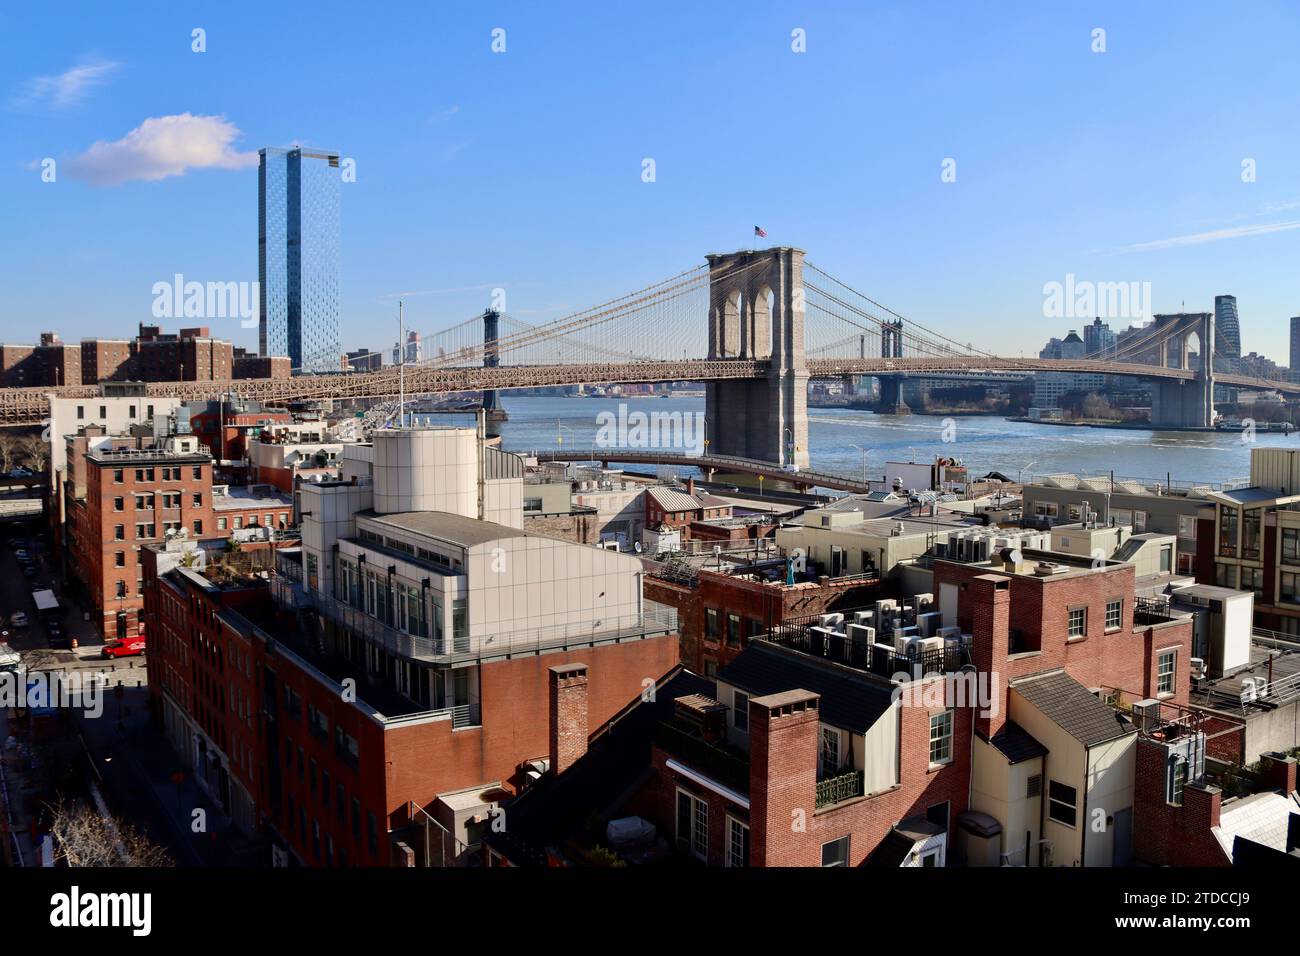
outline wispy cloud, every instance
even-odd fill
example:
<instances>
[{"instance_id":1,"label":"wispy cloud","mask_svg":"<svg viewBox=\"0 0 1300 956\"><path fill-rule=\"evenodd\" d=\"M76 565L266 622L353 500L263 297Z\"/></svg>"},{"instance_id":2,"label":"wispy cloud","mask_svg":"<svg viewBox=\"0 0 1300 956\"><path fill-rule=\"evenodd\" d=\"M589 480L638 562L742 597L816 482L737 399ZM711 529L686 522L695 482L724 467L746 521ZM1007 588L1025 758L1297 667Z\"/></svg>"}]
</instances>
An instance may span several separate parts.
<instances>
[{"instance_id":1,"label":"wispy cloud","mask_svg":"<svg viewBox=\"0 0 1300 956\"><path fill-rule=\"evenodd\" d=\"M1260 236L1300 229L1300 220L1245 226L1214 230L1133 244L1110 250L1111 253L1121 253L1144 252L1204 244L1233 239Z\"/></svg>"},{"instance_id":2,"label":"wispy cloud","mask_svg":"<svg viewBox=\"0 0 1300 956\"><path fill-rule=\"evenodd\" d=\"M45 108L57 110L67 109L80 103L92 88L104 84L119 67L119 63L91 57L85 59L62 73L38 76L26 81L21 91L11 102L12 107L23 109L40 109Z\"/></svg>"},{"instance_id":3,"label":"wispy cloud","mask_svg":"<svg viewBox=\"0 0 1300 956\"><path fill-rule=\"evenodd\" d=\"M454 104L448 108L434 114L430 118L430 122L438 122L447 121L459 113L460 108L458 104Z\"/></svg>"},{"instance_id":4,"label":"wispy cloud","mask_svg":"<svg viewBox=\"0 0 1300 956\"><path fill-rule=\"evenodd\" d=\"M258 165L258 156L255 151L239 152L233 144L243 136L240 130L222 116L199 116L186 113L149 118L117 141L98 141L85 152L65 161L63 165L71 176L98 186L115 186L132 180L155 181L203 168L241 169Z\"/></svg>"}]
</instances>

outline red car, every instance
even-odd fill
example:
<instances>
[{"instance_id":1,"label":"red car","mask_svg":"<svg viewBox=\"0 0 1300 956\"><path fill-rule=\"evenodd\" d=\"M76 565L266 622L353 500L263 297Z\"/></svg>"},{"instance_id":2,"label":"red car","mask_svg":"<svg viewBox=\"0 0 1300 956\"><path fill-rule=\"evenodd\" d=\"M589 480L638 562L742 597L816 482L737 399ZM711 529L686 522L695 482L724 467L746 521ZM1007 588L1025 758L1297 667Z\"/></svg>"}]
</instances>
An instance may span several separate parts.
<instances>
[{"instance_id":1,"label":"red car","mask_svg":"<svg viewBox=\"0 0 1300 956\"><path fill-rule=\"evenodd\" d=\"M102 652L103 658L116 658L144 654L146 647L146 642L144 636L134 638L114 640L104 645Z\"/></svg>"}]
</instances>

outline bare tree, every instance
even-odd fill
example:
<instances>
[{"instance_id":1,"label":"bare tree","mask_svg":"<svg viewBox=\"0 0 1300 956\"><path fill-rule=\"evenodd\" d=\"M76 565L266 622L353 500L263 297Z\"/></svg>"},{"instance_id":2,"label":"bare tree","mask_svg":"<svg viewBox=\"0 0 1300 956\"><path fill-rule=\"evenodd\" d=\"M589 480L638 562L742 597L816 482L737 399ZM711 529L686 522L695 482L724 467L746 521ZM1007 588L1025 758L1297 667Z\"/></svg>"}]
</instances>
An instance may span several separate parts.
<instances>
[{"instance_id":1,"label":"bare tree","mask_svg":"<svg viewBox=\"0 0 1300 956\"><path fill-rule=\"evenodd\" d=\"M25 457L27 466L36 472L44 471L50 456L50 445L38 435L29 435L22 439L19 444L20 453Z\"/></svg>"},{"instance_id":2,"label":"bare tree","mask_svg":"<svg viewBox=\"0 0 1300 956\"><path fill-rule=\"evenodd\" d=\"M52 814L51 831L57 860L71 867L165 867L174 865L167 852L129 825L118 819L102 815L93 808L85 805L72 806L62 801L50 807Z\"/></svg>"},{"instance_id":3,"label":"bare tree","mask_svg":"<svg viewBox=\"0 0 1300 956\"><path fill-rule=\"evenodd\" d=\"M7 473L16 467L19 450L19 440L13 435L6 432L0 432L0 471Z\"/></svg>"}]
</instances>

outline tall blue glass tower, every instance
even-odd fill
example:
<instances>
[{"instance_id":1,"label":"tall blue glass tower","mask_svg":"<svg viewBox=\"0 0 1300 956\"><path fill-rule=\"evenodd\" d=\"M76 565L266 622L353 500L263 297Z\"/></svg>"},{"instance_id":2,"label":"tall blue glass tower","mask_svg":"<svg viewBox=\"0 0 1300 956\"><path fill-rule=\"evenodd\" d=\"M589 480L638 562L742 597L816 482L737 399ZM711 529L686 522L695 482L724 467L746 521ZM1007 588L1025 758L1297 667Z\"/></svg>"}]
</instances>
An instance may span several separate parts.
<instances>
[{"instance_id":1,"label":"tall blue glass tower","mask_svg":"<svg viewBox=\"0 0 1300 956\"><path fill-rule=\"evenodd\" d=\"M266 148L259 151L259 266L260 300L259 351L264 356L289 356L295 372L337 371L341 368L340 309L340 170L338 153L301 148L286 149Z\"/></svg>"}]
</instances>

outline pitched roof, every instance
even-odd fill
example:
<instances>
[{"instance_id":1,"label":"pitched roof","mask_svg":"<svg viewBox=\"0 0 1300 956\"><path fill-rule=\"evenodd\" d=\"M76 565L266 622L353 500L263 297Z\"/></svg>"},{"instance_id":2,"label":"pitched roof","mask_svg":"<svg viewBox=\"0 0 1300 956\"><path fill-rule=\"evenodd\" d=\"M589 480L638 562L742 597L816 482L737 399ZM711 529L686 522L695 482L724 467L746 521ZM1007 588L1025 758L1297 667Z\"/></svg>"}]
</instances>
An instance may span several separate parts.
<instances>
[{"instance_id":1,"label":"pitched roof","mask_svg":"<svg viewBox=\"0 0 1300 956\"><path fill-rule=\"evenodd\" d=\"M1009 719L999 731L986 741L1000 752L1013 765L1047 753L1047 748L1021 727Z\"/></svg>"},{"instance_id":2,"label":"pitched roof","mask_svg":"<svg viewBox=\"0 0 1300 956\"><path fill-rule=\"evenodd\" d=\"M827 724L857 733L865 733L892 705L892 688L851 672L819 662L799 652L787 650L761 641L754 641L738 656L718 671L718 680L741 689L753 697L766 696L800 688L820 695L820 719Z\"/></svg>"},{"instance_id":3,"label":"pitched roof","mask_svg":"<svg viewBox=\"0 0 1300 956\"><path fill-rule=\"evenodd\" d=\"M647 489L646 493L662 511L670 513L698 510L705 506L697 498L677 489L659 487Z\"/></svg>"},{"instance_id":4,"label":"pitched roof","mask_svg":"<svg viewBox=\"0 0 1300 956\"><path fill-rule=\"evenodd\" d=\"M1011 690L1085 746L1089 747L1135 733L1135 729L1121 718L1120 714L1100 701L1096 696L1062 670L1029 677L1011 685Z\"/></svg>"}]
</instances>

